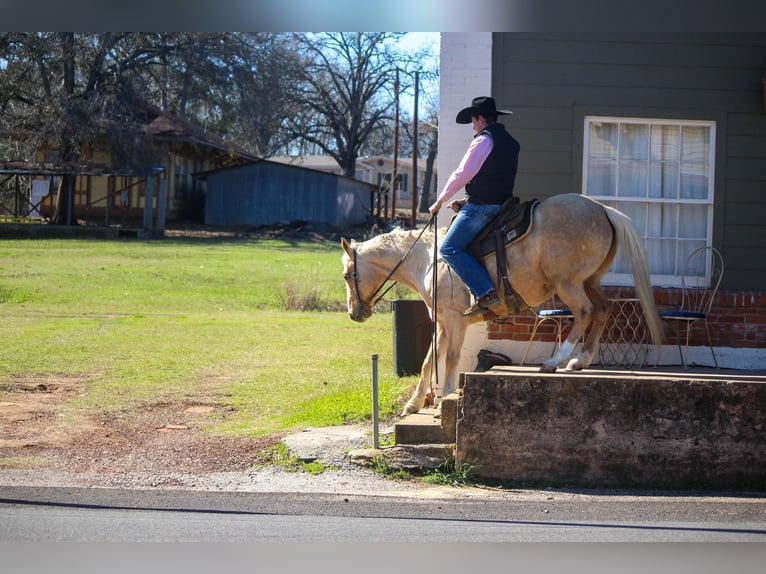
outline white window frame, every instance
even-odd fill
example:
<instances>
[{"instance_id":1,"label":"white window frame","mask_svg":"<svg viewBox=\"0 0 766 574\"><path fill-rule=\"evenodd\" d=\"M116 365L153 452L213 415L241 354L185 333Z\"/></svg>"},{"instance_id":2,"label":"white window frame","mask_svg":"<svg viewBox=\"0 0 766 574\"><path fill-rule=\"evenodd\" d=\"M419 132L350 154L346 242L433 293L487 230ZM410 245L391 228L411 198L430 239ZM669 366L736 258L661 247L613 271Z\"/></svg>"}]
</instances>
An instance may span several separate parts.
<instances>
[{"instance_id":1,"label":"white window frame","mask_svg":"<svg viewBox=\"0 0 766 574\"><path fill-rule=\"evenodd\" d=\"M624 211L626 206L634 212L644 206L643 225L634 219L647 247L652 284L660 286L680 287L686 254L703 244L712 246L715 166L716 123L712 121L678 120L647 118L604 116L584 116L584 132L582 193L605 204ZM646 192L643 196L635 195L621 195L619 187L621 164L620 151L621 125L645 125L651 130L653 126L678 126L682 132L683 127L702 127L709 130L709 141L707 163L699 163L695 165L707 167L707 197L702 199L653 197L650 191L652 177L646 176ZM590 128L593 123L617 124L618 147L613 161L616 165L615 189L613 194L608 195L589 193ZM682 230L677 214L673 237L654 236L649 233L649 209L660 204L675 204L680 208L676 210L679 215L683 206L703 206L705 213L705 235L688 238L681 235ZM650 245L654 240L659 244L661 239L666 243L673 241L674 273L658 272L653 263L653 254ZM604 283L616 285L632 285L634 281L632 276L619 261L620 252L604 278ZM651 158L651 148L646 158L647 168L646 174L650 173L652 163L658 161ZM704 277L697 278L700 284L708 283L710 271L708 267ZM682 163L679 156L679 170ZM627 159L622 166L629 164ZM665 249L659 246L660 252ZM621 267L622 272L617 271Z\"/></svg>"}]
</instances>

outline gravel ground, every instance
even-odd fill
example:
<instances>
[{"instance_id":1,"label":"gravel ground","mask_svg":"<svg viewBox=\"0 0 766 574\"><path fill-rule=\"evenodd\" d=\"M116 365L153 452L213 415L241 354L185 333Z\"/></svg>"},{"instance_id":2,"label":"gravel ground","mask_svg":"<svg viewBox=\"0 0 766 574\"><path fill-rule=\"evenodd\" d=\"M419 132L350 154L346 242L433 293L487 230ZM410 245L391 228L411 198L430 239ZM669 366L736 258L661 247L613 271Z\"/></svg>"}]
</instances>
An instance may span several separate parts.
<instances>
[{"instance_id":1,"label":"gravel ground","mask_svg":"<svg viewBox=\"0 0 766 574\"><path fill-rule=\"evenodd\" d=\"M416 479L394 479L361 465L349 461L348 450L368 448L371 441L369 424L309 429L281 437L291 456L306 460L316 459L326 468L322 473L315 474L278 464L243 464L238 462L244 455L233 456L238 441L226 440L226 453L219 451L220 456L243 468L236 470L193 470L210 465L207 456L214 456L215 446L192 457L179 456L193 432L186 428L154 429L164 444L160 449L156 444L149 450L135 451L120 461L95 445L90 455L102 454L102 458L70 460L69 465L58 459L49 459L46 467L16 468L0 467L0 486L128 488L142 489L150 488L245 492L289 492L433 498L463 498L503 496L509 494L499 490L474 487L431 485ZM224 469L226 464L217 464Z\"/></svg>"},{"instance_id":2,"label":"gravel ground","mask_svg":"<svg viewBox=\"0 0 766 574\"><path fill-rule=\"evenodd\" d=\"M214 400L183 400L146 404L124 410L87 416L61 408L80 393L83 382L74 377L61 376L41 379L17 378L5 381L0 388L0 486L45 486L111 488L163 488L263 492L307 492L417 496L465 496L470 489L429 485L418 480L393 479L349 461L348 450L368 448L372 444L371 424L313 429L298 432L252 437L212 435L204 431L213 421L225 419L229 414L226 406ZM327 468L319 474L297 471L274 460L274 447L283 441L291 454L303 459L316 459ZM381 434L391 433L393 428L381 428ZM489 490L472 489L486 494Z\"/></svg>"}]
</instances>

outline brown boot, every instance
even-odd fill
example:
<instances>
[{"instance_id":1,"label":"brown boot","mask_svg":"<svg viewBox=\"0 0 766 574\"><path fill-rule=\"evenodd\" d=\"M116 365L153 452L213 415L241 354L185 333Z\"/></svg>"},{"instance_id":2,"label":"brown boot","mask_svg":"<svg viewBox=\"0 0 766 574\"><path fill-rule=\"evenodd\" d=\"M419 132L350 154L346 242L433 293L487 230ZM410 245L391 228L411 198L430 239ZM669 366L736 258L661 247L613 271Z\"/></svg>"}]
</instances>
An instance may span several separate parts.
<instances>
[{"instance_id":1,"label":"brown boot","mask_svg":"<svg viewBox=\"0 0 766 574\"><path fill-rule=\"evenodd\" d=\"M496 308L501 302L495 290L482 297L462 313L464 316L468 316L489 311L491 311L493 307Z\"/></svg>"}]
</instances>

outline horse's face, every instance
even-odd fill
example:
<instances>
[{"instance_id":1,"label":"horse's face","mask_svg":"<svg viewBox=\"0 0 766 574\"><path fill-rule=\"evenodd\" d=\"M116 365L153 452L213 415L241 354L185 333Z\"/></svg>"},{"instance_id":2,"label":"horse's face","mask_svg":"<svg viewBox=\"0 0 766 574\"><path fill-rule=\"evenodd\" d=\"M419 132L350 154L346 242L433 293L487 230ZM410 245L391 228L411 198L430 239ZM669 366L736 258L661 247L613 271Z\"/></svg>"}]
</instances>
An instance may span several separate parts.
<instances>
[{"instance_id":1,"label":"horse's face","mask_svg":"<svg viewBox=\"0 0 766 574\"><path fill-rule=\"evenodd\" d=\"M344 252L342 256L343 276L345 283L347 298L347 305L348 313L351 319L358 322L362 322L368 319L372 314L372 305L365 299L360 291L365 292L366 284L369 280L365 281L364 274L357 269L358 262L358 258L353 245L342 239L341 242ZM373 288L367 288L368 291Z\"/></svg>"}]
</instances>

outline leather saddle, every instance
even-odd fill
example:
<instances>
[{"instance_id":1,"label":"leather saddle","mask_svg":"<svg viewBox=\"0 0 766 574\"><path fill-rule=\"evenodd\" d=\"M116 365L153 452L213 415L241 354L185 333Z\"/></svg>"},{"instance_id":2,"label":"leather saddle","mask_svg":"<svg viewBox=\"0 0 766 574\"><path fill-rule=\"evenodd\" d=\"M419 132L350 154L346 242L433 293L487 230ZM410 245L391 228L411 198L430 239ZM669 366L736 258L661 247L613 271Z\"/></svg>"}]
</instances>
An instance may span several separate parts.
<instances>
[{"instance_id":1,"label":"leather saddle","mask_svg":"<svg viewBox=\"0 0 766 574\"><path fill-rule=\"evenodd\" d=\"M513 289L508 278L506 259L506 247L521 239L529 232L531 226L533 212L540 200L534 199L521 203L517 197L512 197L504 203L496 216L477 236L469 245L467 251L480 262L493 253L496 253L497 280L496 284L500 295L508 310L508 314L514 314L526 307L523 301Z\"/></svg>"}]
</instances>

